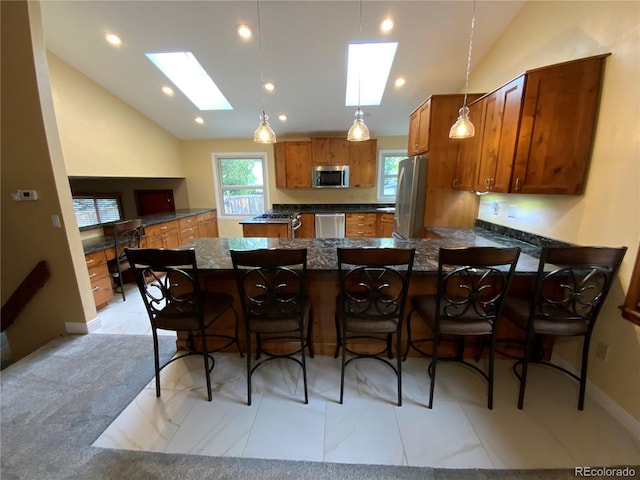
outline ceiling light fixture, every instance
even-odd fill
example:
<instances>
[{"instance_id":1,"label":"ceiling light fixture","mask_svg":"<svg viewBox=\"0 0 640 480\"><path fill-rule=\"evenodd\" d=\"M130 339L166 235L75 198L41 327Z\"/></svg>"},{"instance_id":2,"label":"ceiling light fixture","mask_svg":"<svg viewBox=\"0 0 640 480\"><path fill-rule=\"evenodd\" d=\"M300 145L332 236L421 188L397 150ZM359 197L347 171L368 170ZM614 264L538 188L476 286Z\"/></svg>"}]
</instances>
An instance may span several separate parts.
<instances>
[{"instance_id":1,"label":"ceiling light fixture","mask_svg":"<svg viewBox=\"0 0 640 480\"><path fill-rule=\"evenodd\" d=\"M402 77L400 77L395 80L395 85L398 89L399 88L405 85L406 82L404 78Z\"/></svg>"},{"instance_id":2,"label":"ceiling light fixture","mask_svg":"<svg viewBox=\"0 0 640 480\"><path fill-rule=\"evenodd\" d=\"M358 67L359 74L358 75L358 107L355 114L355 119L353 125L349 128L347 138L348 141L365 141L370 139L370 132L363 119L364 115L360 107L361 74L361 58ZM359 27L360 37L362 37L362 0L360 0L359 17Z\"/></svg>"},{"instance_id":3,"label":"ceiling light fixture","mask_svg":"<svg viewBox=\"0 0 640 480\"><path fill-rule=\"evenodd\" d=\"M459 110L459 115L457 120L451 128L449 134L449 138L460 139L475 137L475 128L469 117L469 109L466 104L472 52L472 43L475 24L475 13L476 1L474 0L473 3L473 11L471 25L471 31L469 41L466 75L464 94L463 105Z\"/></svg>"},{"instance_id":4,"label":"ceiling light fixture","mask_svg":"<svg viewBox=\"0 0 640 480\"><path fill-rule=\"evenodd\" d=\"M385 18L381 23L380 27L382 31L387 32L391 31L394 27L394 23L393 19L389 18Z\"/></svg>"},{"instance_id":5,"label":"ceiling light fixture","mask_svg":"<svg viewBox=\"0 0 640 480\"><path fill-rule=\"evenodd\" d=\"M246 25L238 25L237 27L237 31L240 37L244 39L248 39L252 37L252 32L250 27Z\"/></svg>"},{"instance_id":6,"label":"ceiling light fixture","mask_svg":"<svg viewBox=\"0 0 640 480\"><path fill-rule=\"evenodd\" d=\"M263 108L260 117L260 123L254 134L254 142L259 143L272 144L276 142L276 136L273 130L268 123L268 116L265 112L264 107L264 93L262 93L262 100ZM257 0L258 37L259 41L259 56L260 68L261 84L265 87L262 59L262 41L259 0Z\"/></svg>"},{"instance_id":7,"label":"ceiling light fixture","mask_svg":"<svg viewBox=\"0 0 640 480\"><path fill-rule=\"evenodd\" d=\"M199 117L195 117L194 121L199 124L204 124L204 119L202 117L198 116Z\"/></svg>"},{"instance_id":8,"label":"ceiling light fixture","mask_svg":"<svg viewBox=\"0 0 640 480\"><path fill-rule=\"evenodd\" d=\"M122 44L122 40L121 39L117 34L110 32L106 32L104 36L106 41L112 45L118 47Z\"/></svg>"},{"instance_id":9,"label":"ceiling light fixture","mask_svg":"<svg viewBox=\"0 0 640 480\"><path fill-rule=\"evenodd\" d=\"M163 86L162 89L161 89L164 94L168 96L172 96L174 95L174 91L171 87L167 86Z\"/></svg>"},{"instance_id":10,"label":"ceiling light fixture","mask_svg":"<svg viewBox=\"0 0 640 480\"><path fill-rule=\"evenodd\" d=\"M264 85L264 89L269 92L273 92L275 88L275 85L271 82L266 82Z\"/></svg>"},{"instance_id":11,"label":"ceiling light fixture","mask_svg":"<svg viewBox=\"0 0 640 480\"><path fill-rule=\"evenodd\" d=\"M283 121L283 122L287 120L288 118L286 114L281 114L277 117L282 121Z\"/></svg>"}]
</instances>

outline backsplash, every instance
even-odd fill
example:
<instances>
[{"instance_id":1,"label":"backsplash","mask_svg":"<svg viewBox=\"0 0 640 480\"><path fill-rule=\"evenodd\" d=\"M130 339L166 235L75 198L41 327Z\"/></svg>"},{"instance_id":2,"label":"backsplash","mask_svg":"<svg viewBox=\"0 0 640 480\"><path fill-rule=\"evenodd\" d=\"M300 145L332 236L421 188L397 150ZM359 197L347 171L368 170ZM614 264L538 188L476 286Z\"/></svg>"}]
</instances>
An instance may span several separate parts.
<instances>
[{"instance_id":1,"label":"backsplash","mask_svg":"<svg viewBox=\"0 0 640 480\"><path fill-rule=\"evenodd\" d=\"M573 246L572 244L531 233L518 230L508 227L491 223L480 219L476 219L475 226L506 236L532 244L539 247L552 247Z\"/></svg>"}]
</instances>

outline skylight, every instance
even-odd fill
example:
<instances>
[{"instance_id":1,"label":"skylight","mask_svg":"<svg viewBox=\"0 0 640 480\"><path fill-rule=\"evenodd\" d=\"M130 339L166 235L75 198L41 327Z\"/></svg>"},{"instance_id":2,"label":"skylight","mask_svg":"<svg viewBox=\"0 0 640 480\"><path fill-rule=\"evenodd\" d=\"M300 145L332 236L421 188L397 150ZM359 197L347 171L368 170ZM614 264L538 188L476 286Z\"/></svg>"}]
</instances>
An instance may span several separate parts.
<instances>
[{"instance_id":1,"label":"skylight","mask_svg":"<svg viewBox=\"0 0 640 480\"><path fill-rule=\"evenodd\" d=\"M165 53L149 53L145 54L196 106L200 110L234 110L231 105L191 52L169 52Z\"/></svg>"},{"instance_id":2,"label":"skylight","mask_svg":"<svg viewBox=\"0 0 640 480\"><path fill-rule=\"evenodd\" d=\"M346 92L345 106L355 106L380 105L386 84L398 45L397 41L388 43L367 43L349 44L348 53L347 87Z\"/></svg>"}]
</instances>

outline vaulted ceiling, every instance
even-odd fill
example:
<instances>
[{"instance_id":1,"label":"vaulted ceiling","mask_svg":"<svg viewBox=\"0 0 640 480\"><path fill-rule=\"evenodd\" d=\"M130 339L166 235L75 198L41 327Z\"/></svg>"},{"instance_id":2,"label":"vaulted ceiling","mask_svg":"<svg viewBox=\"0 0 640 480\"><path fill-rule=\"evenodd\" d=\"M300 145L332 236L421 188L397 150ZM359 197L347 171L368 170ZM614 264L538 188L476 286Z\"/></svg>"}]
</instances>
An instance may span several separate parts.
<instances>
[{"instance_id":1,"label":"vaulted ceiling","mask_svg":"<svg viewBox=\"0 0 640 480\"><path fill-rule=\"evenodd\" d=\"M461 92L464 87L469 41L474 5L472 1L363 1L289 1L263 0L259 2L245 1L45 1L41 3L46 45L50 51L177 137L187 139L252 137L264 105L278 138L332 134L344 135L353 121L355 108L345 106L347 51L348 43L395 41L399 44L381 105L362 107L372 136L405 135L408 130L408 114L430 94ZM177 89L174 97L166 97L160 87L171 83L145 56L145 52L192 51L234 108L229 111L201 111ZM475 6L475 23L471 69L478 64L519 10L525 0L478 1ZM235 27L240 24L248 24L254 30L254 37L247 41L239 38ZM116 32L122 39L122 46L115 48L104 41L106 31ZM394 19L394 28L389 34L380 31L380 22L387 17ZM264 78L275 83L275 91L269 94L262 89L260 63ZM393 81L401 76L407 80L403 88L395 88ZM202 125L193 122L196 115L205 119ZM285 123L277 118L280 112L288 115ZM258 34L258 8L260 15L260 38ZM362 10L362 33L360 29L360 6Z\"/></svg>"}]
</instances>

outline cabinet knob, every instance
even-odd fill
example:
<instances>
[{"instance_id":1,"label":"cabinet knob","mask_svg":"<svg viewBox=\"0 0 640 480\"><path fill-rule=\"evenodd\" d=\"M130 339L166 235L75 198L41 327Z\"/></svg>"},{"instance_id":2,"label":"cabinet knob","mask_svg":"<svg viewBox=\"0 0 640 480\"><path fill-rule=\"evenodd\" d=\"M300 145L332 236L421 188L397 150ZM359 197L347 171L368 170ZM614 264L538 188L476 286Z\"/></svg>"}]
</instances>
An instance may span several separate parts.
<instances>
[{"instance_id":1,"label":"cabinet knob","mask_svg":"<svg viewBox=\"0 0 640 480\"><path fill-rule=\"evenodd\" d=\"M521 185L521 180L518 176L518 178L516 178L515 191L520 191Z\"/></svg>"}]
</instances>

